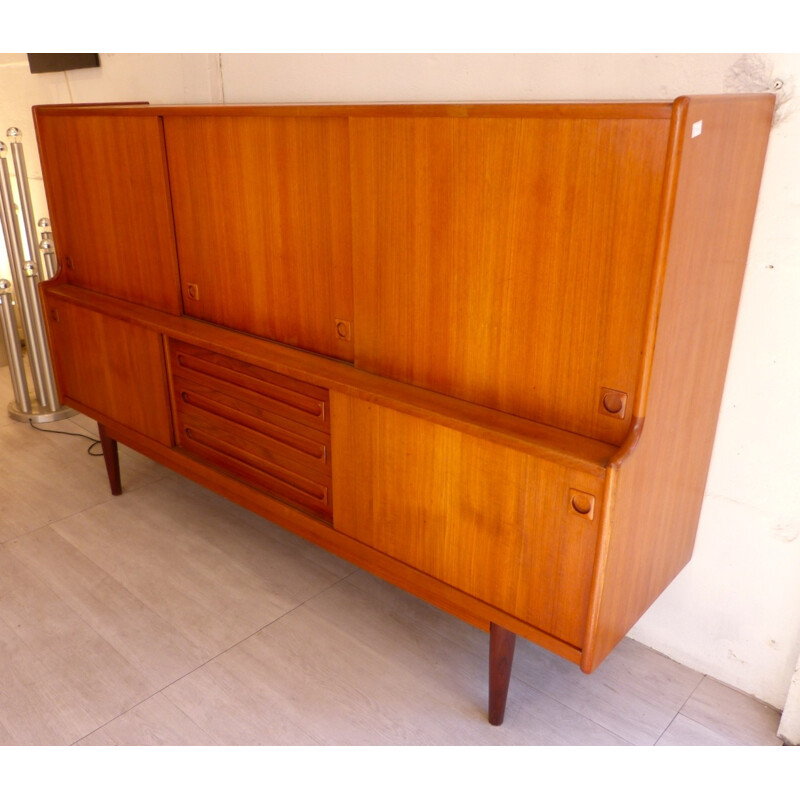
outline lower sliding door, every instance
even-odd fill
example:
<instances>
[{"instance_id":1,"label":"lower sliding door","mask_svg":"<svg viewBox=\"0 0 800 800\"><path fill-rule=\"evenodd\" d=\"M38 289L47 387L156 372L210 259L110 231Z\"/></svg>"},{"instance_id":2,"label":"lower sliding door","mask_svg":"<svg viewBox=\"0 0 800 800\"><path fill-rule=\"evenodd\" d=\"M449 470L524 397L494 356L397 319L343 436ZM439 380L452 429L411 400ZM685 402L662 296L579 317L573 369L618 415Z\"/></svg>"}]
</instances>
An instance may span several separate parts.
<instances>
[{"instance_id":1,"label":"lower sliding door","mask_svg":"<svg viewBox=\"0 0 800 800\"><path fill-rule=\"evenodd\" d=\"M508 613L578 648L583 641L597 536L603 479L455 429L337 392L331 392L331 406L333 462L334 526L348 535Z\"/></svg>"},{"instance_id":2,"label":"lower sliding door","mask_svg":"<svg viewBox=\"0 0 800 800\"><path fill-rule=\"evenodd\" d=\"M108 421L116 422L167 446L172 446L173 439L165 360L161 335L154 330L61 300L51 298L45 291L44 302L56 381L62 401L92 416L96 414Z\"/></svg>"}]
</instances>

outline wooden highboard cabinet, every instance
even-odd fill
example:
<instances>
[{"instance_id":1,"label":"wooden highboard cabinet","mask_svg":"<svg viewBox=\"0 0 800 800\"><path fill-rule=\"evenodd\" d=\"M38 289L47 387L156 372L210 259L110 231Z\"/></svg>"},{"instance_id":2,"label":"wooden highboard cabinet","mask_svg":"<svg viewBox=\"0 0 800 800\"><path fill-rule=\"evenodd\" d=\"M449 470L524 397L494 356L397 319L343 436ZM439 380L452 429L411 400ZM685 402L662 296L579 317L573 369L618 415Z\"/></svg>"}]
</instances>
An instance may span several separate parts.
<instances>
[{"instance_id":1,"label":"wooden highboard cabinet","mask_svg":"<svg viewBox=\"0 0 800 800\"><path fill-rule=\"evenodd\" d=\"M489 720L502 722L517 633L592 672L690 559L701 506L775 99L768 94L684 97L671 102L470 105L232 106L39 106L34 111L60 272L41 289L61 401L98 420L113 492L121 490L115 444L120 441L489 632Z\"/></svg>"}]
</instances>

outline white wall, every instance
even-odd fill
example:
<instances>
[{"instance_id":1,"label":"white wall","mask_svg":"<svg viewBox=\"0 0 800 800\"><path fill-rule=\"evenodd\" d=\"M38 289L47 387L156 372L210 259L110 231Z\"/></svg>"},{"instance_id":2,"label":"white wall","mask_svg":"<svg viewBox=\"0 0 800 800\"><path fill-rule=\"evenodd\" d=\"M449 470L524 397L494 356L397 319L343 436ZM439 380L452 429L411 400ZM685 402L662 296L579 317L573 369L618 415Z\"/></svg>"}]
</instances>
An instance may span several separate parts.
<instances>
[{"instance_id":1,"label":"white wall","mask_svg":"<svg viewBox=\"0 0 800 800\"><path fill-rule=\"evenodd\" d=\"M718 434L694 559L630 633L634 638L777 707L783 706L800 649L800 413L800 225L796 224L800 197L800 119L793 93L800 71L799 55L686 54L682 55L456 54L439 55L323 54L211 54L171 55L101 54L101 68L31 77L23 55L0 55L0 136L12 123L31 131L29 108L34 103L145 100L156 103L469 101L603 99L665 99L684 94L767 89L776 78L783 80L778 118L770 144ZM38 163L31 152L29 172L38 179Z\"/></svg>"}]
</instances>

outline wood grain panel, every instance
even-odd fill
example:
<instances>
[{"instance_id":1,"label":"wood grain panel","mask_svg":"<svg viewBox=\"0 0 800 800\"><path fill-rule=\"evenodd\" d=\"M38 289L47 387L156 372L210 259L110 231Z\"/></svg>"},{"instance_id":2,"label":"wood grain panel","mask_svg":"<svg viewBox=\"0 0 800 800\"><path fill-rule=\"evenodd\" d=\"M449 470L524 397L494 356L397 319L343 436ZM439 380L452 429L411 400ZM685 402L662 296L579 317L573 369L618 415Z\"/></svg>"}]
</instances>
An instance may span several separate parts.
<instances>
[{"instance_id":1,"label":"wood grain panel","mask_svg":"<svg viewBox=\"0 0 800 800\"><path fill-rule=\"evenodd\" d=\"M573 645L580 646L585 626L591 567L595 551L596 523L570 510L570 488L594 495L600 501L601 480L427 421L338 393L332 393L332 447L336 455L333 465L334 527L371 546Z\"/></svg>"},{"instance_id":2,"label":"wood grain panel","mask_svg":"<svg viewBox=\"0 0 800 800\"><path fill-rule=\"evenodd\" d=\"M245 402L233 393L173 376L173 389L178 413L196 411L211 414L220 419L228 420L271 438L285 447L298 458L310 459L312 463L324 465L328 460L329 435L314 428L309 428L285 418L273 415L260 406Z\"/></svg>"},{"instance_id":3,"label":"wood grain panel","mask_svg":"<svg viewBox=\"0 0 800 800\"><path fill-rule=\"evenodd\" d=\"M192 316L327 355L352 361L352 335L337 336L337 321L352 323L352 289L347 119L244 117L168 117L165 127L185 309Z\"/></svg>"},{"instance_id":4,"label":"wood grain panel","mask_svg":"<svg viewBox=\"0 0 800 800\"><path fill-rule=\"evenodd\" d=\"M288 466L278 463L286 459L275 458L273 448L265 447L246 430L230 424L220 424L219 420L212 417L195 414L185 414L178 419L178 440L182 448L201 457L206 463L213 464L255 488L323 518L331 519L331 507L330 476L321 471L311 470L291 461L287 461Z\"/></svg>"},{"instance_id":5,"label":"wood grain panel","mask_svg":"<svg viewBox=\"0 0 800 800\"><path fill-rule=\"evenodd\" d=\"M331 518L331 493L329 399L327 390L206 349L171 340L169 346L173 405L179 446L258 489L327 520Z\"/></svg>"},{"instance_id":6,"label":"wood grain panel","mask_svg":"<svg viewBox=\"0 0 800 800\"><path fill-rule=\"evenodd\" d=\"M57 300L52 300L43 292L49 339L53 356L55 377L62 402L71 406L75 400L90 413L94 411L165 445L172 445L172 429L164 354L161 335L149 329Z\"/></svg>"},{"instance_id":7,"label":"wood grain panel","mask_svg":"<svg viewBox=\"0 0 800 800\"><path fill-rule=\"evenodd\" d=\"M614 509L604 536L605 561L599 565L592 613L597 630L591 636L581 667L588 671L599 663L652 603L691 557L707 478L773 110L774 96L764 95L684 98L678 105L674 206L664 264L659 265L665 276L648 399L641 438L635 450L618 465Z\"/></svg>"},{"instance_id":8,"label":"wood grain panel","mask_svg":"<svg viewBox=\"0 0 800 800\"><path fill-rule=\"evenodd\" d=\"M329 431L328 391L322 387L294 379L247 361L229 357L218 352L171 339L169 345L171 375L203 386L206 395L230 406L241 408L254 416L270 417L275 416L324 431Z\"/></svg>"},{"instance_id":9,"label":"wood grain panel","mask_svg":"<svg viewBox=\"0 0 800 800\"><path fill-rule=\"evenodd\" d=\"M282 377L290 387L298 380L308 388L310 380L320 386L353 394L371 402L376 401L400 411L414 413L434 422L443 423L467 432L601 477L618 447L413 386L403 384L356 369L349 364L309 353L184 316L178 317L147 309L73 286L48 283L42 289L49 297L138 324L169 337L179 339L194 352L210 353L228 361L249 362L249 369L273 374L269 382ZM273 395L272 390L260 386L258 402L265 406ZM327 425L327 412L318 403L314 414L323 413L322 428ZM283 402L272 407L276 414L287 415Z\"/></svg>"},{"instance_id":10,"label":"wood grain panel","mask_svg":"<svg viewBox=\"0 0 800 800\"><path fill-rule=\"evenodd\" d=\"M197 424L222 436L228 431L253 449L262 452L264 456L278 463L298 463L311 469L326 469L329 461L329 436L314 429L302 430L301 426L287 424L286 420L261 413L251 414L248 409L239 409L235 404L231 405L227 396L213 396L202 386L181 380L175 380L174 386L178 416L198 420Z\"/></svg>"},{"instance_id":11,"label":"wood grain panel","mask_svg":"<svg viewBox=\"0 0 800 800\"><path fill-rule=\"evenodd\" d=\"M91 113L100 105L104 114L112 116L151 116L155 114L165 117L365 117L427 117L478 118L482 117L574 119L671 119L672 101L608 102L583 101L563 103L469 103L378 104L268 105L231 104L217 105L165 105L151 106L145 103L41 105L52 115L76 115Z\"/></svg>"},{"instance_id":12,"label":"wood grain panel","mask_svg":"<svg viewBox=\"0 0 800 800\"><path fill-rule=\"evenodd\" d=\"M670 104L384 106L58 109L42 110L45 176L59 212L75 184L84 204L53 219L91 255L89 272L80 258L43 289L64 401L95 417L111 436L474 624L520 633L593 671L688 559L697 525L774 98L766 95L682 99ZM132 276L111 262L119 242L111 225L129 210L123 229L134 255L121 261L135 272L162 232L140 228L153 210L146 180L166 174L161 125L166 124L184 297L191 316L180 316L164 297L167 273L157 261L140 269L160 286L150 303ZM172 446L162 343L164 335L173 339L171 379L179 447ZM602 392L621 392L619 414L602 412ZM83 224L92 203L99 205L104 231Z\"/></svg>"},{"instance_id":13,"label":"wood grain panel","mask_svg":"<svg viewBox=\"0 0 800 800\"><path fill-rule=\"evenodd\" d=\"M36 127L50 215L59 261L68 282L175 314L182 312L169 190L160 118L109 116L100 111L73 116L56 115L37 108Z\"/></svg>"},{"instance_id":14,"label":"wood grain panel","mask_svg":"<svg viewBox=\"0 0 800 800\"><path fill-rule=\"evenodd\" d=\"M602 387L635 395L654 257L669 125L666 119L453 119L355 118L350 121L354 226L355 364L360 368L606 441L620 443L631 421L599 413Z\"/></svg>"}]
</instances>

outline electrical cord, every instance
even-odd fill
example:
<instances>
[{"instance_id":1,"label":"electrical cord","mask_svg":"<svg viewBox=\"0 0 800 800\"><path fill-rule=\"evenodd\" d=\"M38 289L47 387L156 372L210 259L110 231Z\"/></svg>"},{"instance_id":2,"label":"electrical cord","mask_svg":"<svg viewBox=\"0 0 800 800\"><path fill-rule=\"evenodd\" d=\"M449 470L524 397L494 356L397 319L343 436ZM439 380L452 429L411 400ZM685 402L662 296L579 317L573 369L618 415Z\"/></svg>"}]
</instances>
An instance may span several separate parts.
<instances>
[{"instance_id":1,"label":"electrical cord","mask_svg":"<svg viewBox=\"0 0 800 800\"><path fill-rule=\"evenodd\" d=\"M103 456L102 448L99 452L93 452L93 448L101 444L100 440L94 438L88 435L84 434L65 431L51 429L38 427L34 425L33 420L28 419L30 426L35 430L47 433L53 433L79 437L89 440L91 443L86 452L91 456L96 457Z\"/></svg>"}]
</instances>

